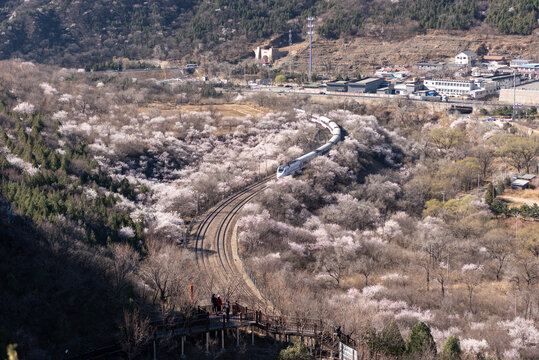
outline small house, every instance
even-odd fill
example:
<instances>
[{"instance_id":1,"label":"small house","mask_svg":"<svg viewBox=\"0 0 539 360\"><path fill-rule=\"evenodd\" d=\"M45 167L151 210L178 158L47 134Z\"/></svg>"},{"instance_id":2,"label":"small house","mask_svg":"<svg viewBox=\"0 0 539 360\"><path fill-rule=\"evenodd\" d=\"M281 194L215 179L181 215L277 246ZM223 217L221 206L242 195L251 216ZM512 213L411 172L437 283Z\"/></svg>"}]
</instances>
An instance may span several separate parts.
<instances>
[{"instance_id":1,"label":"small house","mask_svg":"<svg viewBox=\"0 0 539 360\"><path fill-rule=\"evenodd\" d=\"M413 67L418 70L432 71L433 70L442 70L446 67L446 63L441 61L423 61L414 64Z\"/></svg>"},{"instance_id":2,"label":"small house","mask_svg":"<svg viewBox=\"0 0 539 360\"><path fill-rule=\"evenodd\" d=\"M485 55L483 58L484 61L491 62L495 62L499 64L506 64L507 62L505 56L501 55Z\"/></svg>"},{"instance_id":3,"label":"small house","mask_svg":"<svg viewBox=\"0 0 539 360\"><path fill-rule=\"evenodd\" d=\"M533 174L525 174L523 175L519 175L518 178L519 179L530 181L534 181L532 180L537 176Z\"/></svg>"},{"instance_id":4,"label":"small house","mask_svg":"<svg viewBox=\"0 0 539 360\"><path fill-rule=\"evenodd\" d=\"M477 58L476 53L470 50L465 50L460 52L455 56L455 64L460 65L468 66L472 66L475 61L476 61Z\"/></svg>"},{"instance_id":5,"label":"small house","mask_svg":"<svg viewBox=\"0 0 539 360\"><path fill-rule=\"evenodd\" d=\"M521 190L528 188L529 186L530 180L518 179L516 180L515 180L511 183L511 187L512 189Z\"/></svg>"},{"instance_id":6,"label":"small house","mask_svg":"<svg viewBox=\"0 0 539 360\"><path fill-rule=\"evenodd\" d=\"M525 59L514 59L510 61L510 67L521 67L519 66L525 65L531 63L531 60Z\"/></svg>"}]
</instances>

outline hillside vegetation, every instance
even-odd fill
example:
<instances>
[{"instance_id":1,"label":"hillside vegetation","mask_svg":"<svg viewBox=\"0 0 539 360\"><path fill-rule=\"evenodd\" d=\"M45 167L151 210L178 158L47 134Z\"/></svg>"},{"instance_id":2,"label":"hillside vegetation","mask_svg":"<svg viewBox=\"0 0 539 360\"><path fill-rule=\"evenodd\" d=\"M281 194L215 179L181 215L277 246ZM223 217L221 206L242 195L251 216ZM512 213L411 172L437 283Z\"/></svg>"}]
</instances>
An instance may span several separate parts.
<instances>
[{"instance_id":1,"label":"hillside vegetation","mask_svg":"<svg viewBox=\"0 0 539 360\"><path fill-rule=\"evenodd\" d=\"M305 17L313 16L317 17L317 31L323 38L334 39L345 36L358 36L373 35L373 29L399 29L399 33L411 36L427 29L468 29L486 22L504 34L530 34L538 24L539 0L449 0L357 1L341 0L323 1L317 0L291 1L277 0L260 2L252 0L233 1L227 0L202 1L198 0L180 1L165 0L150 2L135 0L76 2L62 0L54 2L38 0L29 2L7 1L0 9L0 32L3 40L0 45L0 58L4 59L17 57L69 66L84 66L108 60L115 56L132 58L181 59L197 58L197 52L211 49L220 58L231 60L248 55L253 44L276 38L291 29L298 34L305 33ZM377 31L375 35L392 36L391 32Z\"/></svg>"},{"instance_id":2,"label":"hillside vegetation","mask_svg":"<svg viewBox=\"0 0 539 360\"><path fill-rule=\"evenodd\" d=\"M240 250L261 292L284 314L302 318L324 318L347 329L378 352L401 354L388 348L384 333L393 333L401 345L420 320L429 327L439 352L450 336L457 336L467 357L534 359L537 341L538 277L537 204L509 208L502 197L511 180L501 173L532 171L539 151L537 138L498 128L494 123L451 118L403 101L392 105L367 106L349 101L324 103L305 96L277 97L267 94L220 93L208 83L164 83L127 74L89 73L19 61L1 61L0 72L0 241L0 253L5 255L0 267L0 349L14 344L23 359L61 358L67 347L73 355L117 341L132 358L147 358L151 319L167 321L179 313L189 314L192 306L204 304L213 292L234 299L240 290L198 271L187 235L197 217L223 199L319 145L318 127L293 109L330 116L348 132L346 138L327 156L316 158L297 176L270 182L266 190L245 207L238 228ZM226 105L236 109L255 107L254 114L222 114L216 110ZM164 342L157 345L161 353L178 354L178 349ZM515 211L519 211L518 233L513 227ZM140 327L140 342L128 330ZM193 304L188 288L194 283Z\"/></svg>"},{"instance_id":3,"label":"hillside vegetation","mask_svg":"<svg viewBox=\"0 0 539 360\"><path fill-rule=\"evenodd\" d=\"M187 249L178 245L183 244L192 219L220 200L261 176L262 163L273 168L310 146L302 134L314 135L317 127L306 120L299 124L292 114L279 113L250 116L224 116L211 111L180 113L176 111L161 114L152 104L199 104L230 100L229 94L219 95L211 85L183 84L167 85L148 80L48 67L27 62L1 61L0 66L0 154L0 252L4 257L0 266L0 292L3 296L0 308L0 358L4 359L7 344L18 344L17 351L23 359L60 358L67 347L72 355L111 343L121 342L126 349L143 351L149 336L148 319L166 319L178 312L189 313L190 302L185 285L190 281L196 284L195 299L206 299L210 293L224 294L226 290L200 276ZM126 327L135 323L142 327L142 339L135 350ZM297 145L287 152L290 143Z\"/></svg>"}]
</instances>

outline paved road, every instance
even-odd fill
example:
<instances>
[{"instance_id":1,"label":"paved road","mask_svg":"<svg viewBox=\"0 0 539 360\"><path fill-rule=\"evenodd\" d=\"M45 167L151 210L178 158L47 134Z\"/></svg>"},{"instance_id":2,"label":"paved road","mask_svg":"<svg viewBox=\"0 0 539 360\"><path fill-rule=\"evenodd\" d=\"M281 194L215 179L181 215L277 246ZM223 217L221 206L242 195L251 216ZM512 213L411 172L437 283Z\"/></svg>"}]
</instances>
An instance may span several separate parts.
<instances>
[{"instance_id":1,"label":"paved road","mask_svg":"<svg viewBox=\"0 0 539 360\"><path fill-rule=\"evenodd\" d=\"M383 96L377 96L374 94L366 94L368 95L345 93L341 94L331 93L327 93L324 91L321 93L284 88L284 90L281 88L273 89L275 88L258 88L256 89L242 89L243 92L262 93L271 93L285 95L317 95L331 97L365 98L376 99L399 100L406 100L426 104L434 103L455 105L462 106L483 106L487 105L492 106L500 106L507 105L497 102L491 102L475 100L476 101L468 100L457 100L451 99L446 102L427 101L415 99L410 99L406 97L398 96L391 97Z\"/></svg>"},{"instance_id":2,"label":"paved road","mask_svg":"<svg viewBox=\"0 0 539 360\"><path fill-rule=\"evenodd\" d=\"M179 70L183 70L188 69L185 67L171 67L169 68L150 68L134 69L130 69L116 70L110 69L104 70L90 71L93 73L107 73L111 72L115 73L132 72L147 72L158 71ZM196 70L196 68L188 68L190 69Z\"/></svg>"},{"instance_id":3,"label":"paved road","mask_svg":"<svg viewBox=\"0 0 539 360\"><path fill-rule=\"evenodd\" d=\"M275 177L271 175L224 200L206 212L195 227L192 235L198 268L210 279L212 291L223 293L232 292L232 301L236 300L249 306L256 306L260 308L267 308L271 307L258 290L244 268L238 252L235 228L242 207L254 197L265 189L267 183Z\"/></svg>"}]
</instances>

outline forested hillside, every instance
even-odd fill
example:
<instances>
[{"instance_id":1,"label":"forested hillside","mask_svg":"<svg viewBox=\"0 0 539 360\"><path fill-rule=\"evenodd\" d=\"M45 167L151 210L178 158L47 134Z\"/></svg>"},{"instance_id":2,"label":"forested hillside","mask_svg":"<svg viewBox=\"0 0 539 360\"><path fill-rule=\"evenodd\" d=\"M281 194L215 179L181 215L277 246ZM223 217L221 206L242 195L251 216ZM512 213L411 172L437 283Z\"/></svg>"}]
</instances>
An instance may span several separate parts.
<instances>
[{"instance_id":1,"label":"forested hillside","mask_svg":"<svg viewBox=\"0 0 539 360\"><path fill-rule=\"evenodd\" d=\"M529 34L538 26L539 0L404 0L400 1L302 0L287 1L283 0L264 1L244 0L239 1L221 0L204 1L198 0L177 1L167 0L148 2L137 0L78 2L63 0L54 2L36 0L32 1L7 1L0 9L0 59L16 57L67 66L84 66L122 56L131 58L186 59L197 56L197 51L212 50L218 58L231 60L248 54L253 44L281 35L290 29L298 33L305 32L305 18L310 15L317 17L317 32L325 38L373 35L373 29L394 28L409 36L428 29L469 29L485 22L504 34ZM382 36L393 36L387 32L381 31L374 34Z\"/></svg>"},{"instance_id":2,"label":"forested hillside","mask_svg":"<svg viewBox=\"0 0 539 360\"><path fill-rule=\"evenodd\" d=\"M290 143L307 146L317 128L306 120L300 125L291 113L252 117L224 117L213 112L190 112L182 115L177 110L162 114L151 104L183 104L233 100L229 94L218 96L213 87L195 84L169 85L118 74L88 73L18 61L0 61L0 212L0 294L0 359L4 359L7 344L16 344L21 359L61 359L66 348L73 355L118 341L131 352L134 345L144 350L148 336L148 319L165 319L174 312L188 313L190 304L186 284L195 283L195 299L206 299L210 293L225 294L224 290L199 274L189 250L182 246L190 221L202 211L260 176L262 156L267 156L267 166L276 167L279 153L291 158L303 149L295 146L287 153ZM140 343L133 344L129 325L141 326ZM303 134L309 131L311 136L304 138ZM308 129L298 133L300 126Z\"/></svg>"}]
</instances>

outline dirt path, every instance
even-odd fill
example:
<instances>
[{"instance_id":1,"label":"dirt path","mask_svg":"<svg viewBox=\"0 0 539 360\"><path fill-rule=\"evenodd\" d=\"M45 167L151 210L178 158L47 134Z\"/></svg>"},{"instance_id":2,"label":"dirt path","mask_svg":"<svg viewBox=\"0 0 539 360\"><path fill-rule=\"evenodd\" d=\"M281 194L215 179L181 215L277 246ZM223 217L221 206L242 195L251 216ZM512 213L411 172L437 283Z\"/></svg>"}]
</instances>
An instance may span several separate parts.
<instances>
[{"instance_id":1,"label":"dirt path","mask_svg":"<svg viewBox=\"0 0 539 360\"><path fill-rule=\"evenodd\" d=\"M241 117L263 115L272 111L270 109L258 107L251 104L232 103L222 104L200 105L179 105L155 103L138 108L139 112L151 116L156 116L157 113L163 116L167 116L176 115L180 113L186 114L190 112L212 112L220 114L224 116Z\"/></svg>"},{"instance_id":2,"label":"dirt path","mask_svg":"<svg viewBox=\"0 0 539 360\"><path fill-rule=\"evenodd\" d=\"M533 206L533 204L538 204L539 206L539 199L532 199L524 198L513 196L506 195L502 195L497 197L512 203L520 205L525 204L531 206Z\"/></svg>"}]
</instances>

